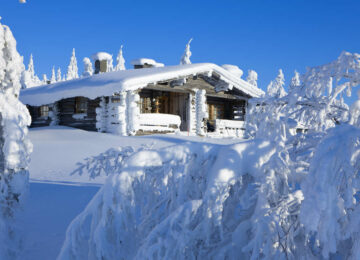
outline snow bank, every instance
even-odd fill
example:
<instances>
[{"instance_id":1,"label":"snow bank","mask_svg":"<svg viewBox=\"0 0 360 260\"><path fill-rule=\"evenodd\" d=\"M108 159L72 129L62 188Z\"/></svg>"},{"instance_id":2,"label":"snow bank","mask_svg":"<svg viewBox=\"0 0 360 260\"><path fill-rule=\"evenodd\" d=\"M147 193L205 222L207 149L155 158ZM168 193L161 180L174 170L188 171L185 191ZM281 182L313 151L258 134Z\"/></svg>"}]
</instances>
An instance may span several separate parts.
<instances>
[{"instance_id":1,"label":"snow bank","mask_svg":"<svg viewBox=\"0 0 360 260\"><path fill-rule=\"evenodd\" d=\"M115 93L123 91L130 91L145 87L149 84L171 79L182 78L193 75L202 74L207 75L214 73L221 75L221 79L238 89L251 96L257 97L263 94L263 91L253 86L217 65L208 63L201 63L199 64L193 64L173 66L148 68L132 70L125 70L93 75L90 77L51 84L43 86L35 87L21 91L20 100L25 104L36 106L53 103L59 100L76 96L83 96L92 99L103 96L111 96Z\"/></svg>"}]
</instances>

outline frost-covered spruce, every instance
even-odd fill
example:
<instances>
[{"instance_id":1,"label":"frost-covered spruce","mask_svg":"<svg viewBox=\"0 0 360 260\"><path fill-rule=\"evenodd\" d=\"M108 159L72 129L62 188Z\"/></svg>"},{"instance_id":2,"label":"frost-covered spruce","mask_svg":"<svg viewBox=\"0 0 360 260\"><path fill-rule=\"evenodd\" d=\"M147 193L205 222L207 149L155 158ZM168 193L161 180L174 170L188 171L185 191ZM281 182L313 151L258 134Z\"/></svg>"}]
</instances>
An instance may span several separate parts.
<instances>
[{"instance_id":1,"label":"frost-covered spruce","mask_svg":"<svg viewBox=\"0 0 360 260\"><path fill-rule=\"evenodd\" d=\"M41 85L41 82L37 75L35 73L33 58L33 56L31 53L28 67L28 69L23 71L22 74L21 78L22 88L28 88L36 86Z\"/></svg>"},{"instance_id":2,"label":"frost-covered spruce","mask_svg":"<svg viewBox=\"0 0 360 260\"><path fill-rule=\"evenodd\" d=\"M281 69L279 69L278 75L274 81L271 81L267 88L267 95L272 97L279 98L280 98L286 95L286 92L284 88L285 84L285 80L284 75Z\"/></svg>"},{"instance_id":3,"label":"frost-covered spruce","mask_svg":"<svg viewBox=\"0 0 360 260\"><path fill-rule=\"evenodd\" d=\"M46 85L44 84L48 84L48 79L46 74L43 74L43 77L42 84Z\"/></svg>"},{"instance_id":4,"label":"frost-covered spruce","mask_svg":"<svg viewBox=\"0 0 360 260\"><path fill-rule=\"evenodd\" d=\"M119 52L117 56L117 60L116 58L117 64L115 70L118 71L122 70L126 70L125 65L125 60L123 56L123 45L121 45Z\"/></svg>"},{"instance_id":5,"label":"frost-covered spruce","mask_svg":"<svg viewBox=\"0 0 360 260\"><path fill-rule=\"evenodd\" d=\"M294 75L291 80L289 87L289 91L291 91L296 88L300 86L301 84L300 79L300 75L295 69L294 74Z\"/></svg>"},{"instance_id":6,"label":"frost-covered spruce","mask_svg":"<svg viewBox=\"0 0 360 260\"><path fill-rule=\"evenodd\" d=\"M342 52L338 59L328 64L311 68L308 68L307 72L301 76L301 81L299 87L292 87L288 94L282 97L276 97L268 96L260 98L255 98L250 100L248 113L246 118L247 124L247 132L251 136L263 129L265 133L269 129L277 127L272 121L275 115L280 114L286 122L291 124L294 131L297 130L315 133L324 132L328 129L336 125L349 120L349 107L343 102L342 95L346 92L351 92L351 89L359 84L360 80L360 54L353 54L346 52Z\"/></svg>"},{"instance_id":7,"label":"frost-covered spruce","mask_svg":"<svg viewBox=\"0 0 360 260\"><path fill-rule=\"evenodd\" d=\"M190 58L192 54L190 50L190 43L191 43L193 39L190 39L188 43L187 42L186 46L183 56L181 58L180 64L183 65L187 64L191 64Z\"/></svg>"},{"instance_id":8,"label":"frost-covered spruce","mask_svg":"<svg viewBox=\"0 0 360 260\"><path fill-rule=\"evenodd\" d=\"M321 142L316 149L315 154L310 164L310 169L307 177L301 186L305 198L301 208L300 219L306 230L307 236L312 238L307 241L308 247L313 249L314 252L318 252L318 259L324 258L351 259L359 259L360 251L360 207L358 194L360 193L360 128L345 124L334 128L329 133Z\"/></svg>"},{"instance_id":9,"label":"frost-covered spruce","mask_svg":"<svg viewBox=\"0 0 360 260\"><path fill-rule=\"evenodd\" d=\"M246 81L252 85L256 87L257 87L257 83L258 75L256 71L252 70L248 70L248 73Z\"/></svg>"},{"instance_id":10,"label":"frost-covered spruce","mask_svg":"<svg viewBox=\"0 0 360 260\"><path fill-rule=\"evenodd\" d=\"M28 185L28 173L27 169L29 160L29 154L31 151L32 147L27 137L27 126L30 125L31 119L27 109L18 99L20 88L21 87L20 80L21 74L24 70L23 60L16 49L16 42L9 27L5 26L0 23L0 192L0 259L12 259L16 257L20 248L20 238L17 236L14 221L18 208Z\"/></svg>"},{"instance_id":11,"label":"frost-covered spruce","mask_svg":"<svg viewBox=\"0 0 360 260\"><path fill-rule=\"evenodd\" d=\"M56 81L55 70L55 69L53 66L52 70L51 79L50 78L50 83L56 83L57 79Z\"/></svg>"},{"instance_id":12,"label":"frost-covered spruce","mask_svg":"<svg viewBox=\"0 0 360 260\"><path fill-rule=\"evenodd\" d=\"M62 69L58 68L57 73L57 82L58 82L62 81L62 77L61 70Z\"/></svg>"},{"instance_id":13,"label":"frost-covered spruce","mask_svg":"<svg viewBox=\"0 0 360 260\"><path fill-rule=\"evenodd\" d=\"M84 66L84 72L82 74L83 77L87 77L93 75L93 69L92 64L89 58L85 57L83 60Z\"/></svg>"},{"instance_id":14,"label":"frost-covered spruce","mask_svg":"<svg viewBox=\"0 0 360 260\"><path fill-rule=\"evenodd\" d=\"M75 47L72 52L72 57L71 55L70 63L68 67L66 78L66 80L70 80L79 78L78 73L77 60L75 54Z\"/></svg>"}]
</instances>

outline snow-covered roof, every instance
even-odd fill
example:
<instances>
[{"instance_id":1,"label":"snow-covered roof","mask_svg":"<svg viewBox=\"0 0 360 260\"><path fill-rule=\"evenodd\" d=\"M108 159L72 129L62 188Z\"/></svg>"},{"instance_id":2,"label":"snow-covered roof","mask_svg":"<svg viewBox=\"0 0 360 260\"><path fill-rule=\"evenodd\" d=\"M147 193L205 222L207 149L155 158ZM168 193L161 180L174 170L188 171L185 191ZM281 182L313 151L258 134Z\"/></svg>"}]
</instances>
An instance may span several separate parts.
<instances>
[{"instance_id":1,"label":"snow-covered roof","mask_svg":"<svg viewBox=\"0 0 360 260\"><path fill-rule=\"evenodd\" d=\"M50 104L62 99L78 96L83 96L92 99L103 96L110 96L114 93L122 91L134 90L145 87L149 84L172 79L182 78L193 75L210 75L213 73L217 74L221 79L229 84L229 88L234 87L253 97L258 97L265 93L258 88L252 85L220 67L214 64L208 63L199 63L197 64L192 64L172 66L147 68L110 72L101 74L97 74L90 77L83 78L60 82L52 84L35 87L22 90L20 94L20 100L25 104L34 106L38 106L46 104Z\"/></svg>"},{"instance_id":2,"label":"snow-covered roof","mask_svg":"<svg viewBox=\"0 0 360 260\"><path fill-rule=\"evenodd\" d=\"M152 66L156 67L162 67L166 66L162 63L156 63L156 64Z\"/></svg>"},{"instance_id":3,"label":"snow-covered roof","mask_svg":"<svg viewBox=\"0 0 360 260\"><path fill-rule=\"evenodd\" d=\"M225 64L221 66L223 68L233 74L239 77L239 78L243 75L243 71L237 66L235 65Z\"/></svg>"},{"instance_id":4,"label":"snow-covered roof","mask_svg":"<svg viewBox=\"0 0 360 260\"><path fill-rule=\"evenodd\" d=\"M138 58L140 59L135 59L131 61L131 65L144 65L146 64L151 65L155 65L157 62L155 60L147 58Z\"/></svg>"},{"instance_id":5,"label":"snow-covered roof","mask_svg":"<svg viewBox=\"0 0 360 260\"><path fill-rule=\"evenodd\" d=\"M98 60L110 60L112 59L112 55L108 53L104 52L98 52L94 54L91 57L91 59L95 61Z\"/></svg>"}]
</instances>

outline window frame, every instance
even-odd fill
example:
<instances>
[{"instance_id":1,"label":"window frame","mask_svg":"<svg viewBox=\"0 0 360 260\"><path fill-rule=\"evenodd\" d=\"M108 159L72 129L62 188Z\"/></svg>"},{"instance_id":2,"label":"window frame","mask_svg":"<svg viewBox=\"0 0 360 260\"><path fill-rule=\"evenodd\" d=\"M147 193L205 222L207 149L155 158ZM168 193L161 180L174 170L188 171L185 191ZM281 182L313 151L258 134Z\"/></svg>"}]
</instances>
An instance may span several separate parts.
<instances>
[{"instance_id":1,"label":"window frame","mask_svg":"<svg viewBox=\"0 0 360 260\"><path fill-rule=\"evenodd\" d=\"M74 114L87 114L88 106L88 100L84 97L75 97L75 109Z\"/></svg>"}]
</instances>

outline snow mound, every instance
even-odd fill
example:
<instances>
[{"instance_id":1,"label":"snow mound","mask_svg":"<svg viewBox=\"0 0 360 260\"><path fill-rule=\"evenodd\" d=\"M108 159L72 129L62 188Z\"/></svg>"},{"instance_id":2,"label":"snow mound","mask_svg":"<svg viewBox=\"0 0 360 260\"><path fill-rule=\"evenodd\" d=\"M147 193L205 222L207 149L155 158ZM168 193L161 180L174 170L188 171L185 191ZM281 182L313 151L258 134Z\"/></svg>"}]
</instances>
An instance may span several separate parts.
<instances>
[{"instance_id":1,"label":"snow mound","mask_svg":"<svg viewBox=\"0 0 360 260\"><path fill-rule=\"evenodd\" d=\"M155 60L147 58L138 58L140 59L135 59L131 61L131 64L134 65L152 65L154 66L157 62Z\"/></svg>"},{"instance_id":2,"label":"snow mound","mask_svg":"<svg viewBox=\"0 0 360 260\"><path fill-rule=\"evenodd\" d=\"M221 66L223 68L233 74L240 78L242 77L243 73L243 71L237 66L235 65L225 64Z\"/></svg>"},{"instance_id":3,"label":"snow mound","mask_svg":"<svg viewBox=\"0 0 360 260\"><path fill-rule=\"evenodd\" d=\"M98 52L94 54L91 57L91 58L93 61L100 60L108 60L108 61L112 60L112 55L108 53L104 52Z\"/></svg>"}]
</instances>

